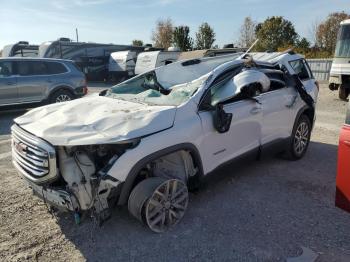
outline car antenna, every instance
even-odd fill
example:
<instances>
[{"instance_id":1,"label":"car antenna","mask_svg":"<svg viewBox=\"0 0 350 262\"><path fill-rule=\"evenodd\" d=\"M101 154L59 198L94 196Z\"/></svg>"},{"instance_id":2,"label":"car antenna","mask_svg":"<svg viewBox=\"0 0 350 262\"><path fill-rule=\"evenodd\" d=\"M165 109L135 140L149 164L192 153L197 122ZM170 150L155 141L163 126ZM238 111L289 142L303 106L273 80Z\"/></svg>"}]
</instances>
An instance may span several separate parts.
<instances>
[{"instance_id":1,"label":"car antenna","mask_svg":"<svg viewBox=\"0 0 350 262\"><path fill-rule=\"evenodd\" d=\"M238 59L243 59L251 50L257 43L259 40L260 39L256 39L254 42L248 49L245 53L238 57Z\"/></svg>"}]
</instances>

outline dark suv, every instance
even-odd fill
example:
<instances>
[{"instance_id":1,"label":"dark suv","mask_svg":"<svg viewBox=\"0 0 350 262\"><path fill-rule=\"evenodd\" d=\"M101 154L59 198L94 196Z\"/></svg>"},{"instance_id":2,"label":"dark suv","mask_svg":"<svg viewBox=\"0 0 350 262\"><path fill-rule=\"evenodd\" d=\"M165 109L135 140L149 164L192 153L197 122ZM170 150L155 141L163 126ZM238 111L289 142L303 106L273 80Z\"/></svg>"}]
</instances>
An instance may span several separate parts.
<instances>
[{"instance_id":1,"label":"dark suv","mask_svg":"<svg viewBox=\"0 0 350 262\"><path fill-rule=\"evenodd\" d=\"M74 61L57 59L33 58L24 58L0 58L0 106L35 103L52 103L68 101L82 96L87 93L87 86L85 76L73 62Z\"/></svg>"}]
</instances>

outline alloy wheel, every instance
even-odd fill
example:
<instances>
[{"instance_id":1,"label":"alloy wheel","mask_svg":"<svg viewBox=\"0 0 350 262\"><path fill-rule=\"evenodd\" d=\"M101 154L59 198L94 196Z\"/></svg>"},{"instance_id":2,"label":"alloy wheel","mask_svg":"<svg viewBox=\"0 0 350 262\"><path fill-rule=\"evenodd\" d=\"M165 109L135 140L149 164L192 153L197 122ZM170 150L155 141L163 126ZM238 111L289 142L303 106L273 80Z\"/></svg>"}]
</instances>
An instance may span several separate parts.
<instances>
[{"instance_id":1,"label":"alloy wheel","mask_svg":"<svg viewBox=\"0 0 350 262\"><path fill-rule=\"evenodd\" d=\"M188 203L188 193L187 186L181 181L176 179L172 179L166 181L156 188L152 195L146 204L145 213L145 219L147 224L152 231L157 232L162 232L167 230L171 226L175 225L180 221L184 214L186 210Z\"/></svg>"},{"instance_id":2,"label":"alloy wheel","mask_svg":"<svg viewBox=\"0 0 350 262\"><path fill-rule=\"evenodd\" d=\"M298 127L295 134L294 141L294 147L295 153L299 155L303 154L303 153L307 147L309 140L309 127L307 123L305 122L301 122Z\"/></svg>"},{"instance_id":3,"label":"alloy wheel","mask_svg":"<svg viewBox=\"0 0 350 262\"><path fill-rule=\"evenodd\" d=\"M69 101L71 100L70 96L69 96L65 94L62 94L57 97L55 102L57 103Z\"/></svg>"}]
</instances>

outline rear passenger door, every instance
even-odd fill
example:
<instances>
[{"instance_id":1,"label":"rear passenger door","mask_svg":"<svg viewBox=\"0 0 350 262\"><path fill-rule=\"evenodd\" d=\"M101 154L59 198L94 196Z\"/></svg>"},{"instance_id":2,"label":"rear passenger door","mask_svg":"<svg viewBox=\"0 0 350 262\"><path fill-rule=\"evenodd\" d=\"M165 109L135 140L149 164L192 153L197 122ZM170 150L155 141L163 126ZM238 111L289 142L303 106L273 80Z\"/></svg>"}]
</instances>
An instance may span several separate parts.
<instances>
[{"instance_id":1,"label":"rear passenger door","mask_svg":"<svg viewBox=\"0 0 350 262\"><path fill-rule=\"evenodd\" d=\"M293 105L297 97L296 90L292 87L287 87L284 81L275 79L270 79L271 83L270 90L267 92L261 94L258 99L262 105L263 112L262 121L262 127L261 144L264 145L281 140L290 136L294 122L294 113Z\"/></svg>"},{"instance_id":2,"label":"rear passenger door","mask_svg":"<svg viewBox=\"0 0 350 262\"><path fill-rule=\"evenodd\" d=\"M18 76L17 81L18 91L18 95L21 102L39 102L46 98L48 92L48 88L50 84L50 79L47 67L44 61L17 61L17 72Z\"/></svg>"},{"instance_id":3,"label":"rear passenger door","mask_svg":"<svg viewBox=\"0 0 350 262\"><path fill-rule=\"evenodd\" d=\"M11 61L0 61L0 105L6 105L11 104L18 103L18 98L17 79L16 77L13 73L13 62Z\"/></svg>"}]
</instances>

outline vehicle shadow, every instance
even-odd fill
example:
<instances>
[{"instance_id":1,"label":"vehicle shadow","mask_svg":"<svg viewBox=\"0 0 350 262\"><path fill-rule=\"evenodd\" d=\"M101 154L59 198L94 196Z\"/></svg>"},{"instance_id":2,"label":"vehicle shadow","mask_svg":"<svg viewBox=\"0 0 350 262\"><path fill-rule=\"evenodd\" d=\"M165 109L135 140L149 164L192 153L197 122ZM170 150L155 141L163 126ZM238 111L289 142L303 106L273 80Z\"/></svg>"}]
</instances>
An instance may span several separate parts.
<instances>
[{"instance_id":1,"label":"vehicle shadow","mask_svg":"<svg viewBox=\"0 0 350 262\"><path fill-rule=\"evenodd\" d=\"M0 135L9 135L11 132L11 127L13 124L14 123L13 120L18 117L22 115L27 112L27 109L9 109L7 110L1 109L0 114Z\"/></svg>"},{"instance_id":2,"label":"vehicle shadow","mask_svg":"<svg viewBox=\"0 0 350 262\"><path fill-rule=\"evenodd\" d=\"M153 233L128 214L126 207L113 208L112 217L99 228L90 217L86 217L81 225L75 225L72 214L60 215L57 221L65 237L70 240L88 261L153 261L226 260L273 261L297 255L301 246L311 246L319 252L327 252L328 248L334 251L350 250L349 233L337 230L347 227L350 221L350 215L343 213L334 207L334 198L337 146L311 141L309 151L301 161L289 161L274 157L267 157L263 160L254 162L242 161L227 165L214 172L206 182L204 187L197 192L190 195L189 208L183 220L168 232L161 234ZM332 243L326 247L323 242Z\"/></svg>"}]
</instances>

